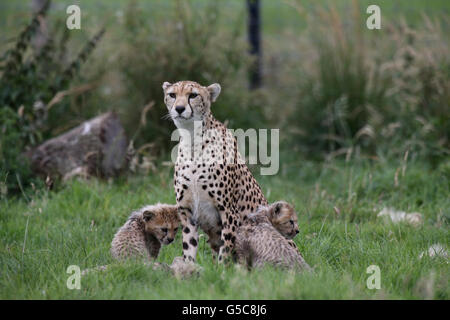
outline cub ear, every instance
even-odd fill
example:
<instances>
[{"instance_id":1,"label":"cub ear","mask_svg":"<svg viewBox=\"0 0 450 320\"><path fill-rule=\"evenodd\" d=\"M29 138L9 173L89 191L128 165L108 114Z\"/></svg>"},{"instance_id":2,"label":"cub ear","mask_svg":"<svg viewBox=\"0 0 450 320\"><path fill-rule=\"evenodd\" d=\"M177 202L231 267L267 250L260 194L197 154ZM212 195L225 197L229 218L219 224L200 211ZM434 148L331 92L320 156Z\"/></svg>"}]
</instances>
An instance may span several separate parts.
<instances>
[{"instance_id":1,"label":"cub ear","mask_svg":"<svg viewBox=\"0 0 450 320\"><path fill-rule=\"evenodd\" d=\"M162 86L163 90L166 91L168 87L170 87L172 84L168 82L164 82Z\"/></svg>"},{"instance_id":2,"label":"cub ear","mask_svg":"<svg viewBox=\"0 0 450 320\"><path fill-rule=\"evenodd\" d=\"M218 83L214 83L207 87L207 89L210 94L210 96L211 102L215 102L219 95L221 91L221 87Z\"/></svg>"},{"instance_id":3,"label":"cub ear","mask_svg":"<svg viewBox=\"0 0 450 320\"><path fill-rule=\"evenodd\" d=\"M279 214L282 207L282 204L277 202L275 203L273 203L270 207L270 212L272 216L277 216Z\"/></svg>"},{"instance_id":4,"label":"cub ear","mask_svg":"<svg viewBox=\"0 0 450 320\"><path fill-rule=\"evenodd\" d=\"M153 212L149 211L144 211L143 214L143 218L145 222L147 222L152 219L155 215Z\"/></svg>"}]
</instances>

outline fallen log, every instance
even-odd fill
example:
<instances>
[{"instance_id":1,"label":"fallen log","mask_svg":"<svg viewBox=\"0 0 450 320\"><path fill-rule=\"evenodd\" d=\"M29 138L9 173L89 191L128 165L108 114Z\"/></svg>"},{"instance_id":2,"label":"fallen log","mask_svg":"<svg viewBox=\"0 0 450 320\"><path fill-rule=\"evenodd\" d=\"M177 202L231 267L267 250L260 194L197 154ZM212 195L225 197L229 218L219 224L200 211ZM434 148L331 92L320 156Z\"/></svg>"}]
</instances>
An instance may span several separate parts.
<instances>
[{"instance_id":1,"label":"fallen log","mask_svg":"<svg viewBox=\"0 0 450 320\"><path fill-rule=\"evenodd\" d=\"M85 122L65 133L49 140L27 153L27 155L31 162L31 167L34 173L45 177L49 176L52 178L60 177L66 180L74 176L85 176L83 177L95 176L104 178L116 176L127 166L127 148L128 144L125 132L116 114L112 112L108 112L90 120Z\"/></svg>"}]
</instances>

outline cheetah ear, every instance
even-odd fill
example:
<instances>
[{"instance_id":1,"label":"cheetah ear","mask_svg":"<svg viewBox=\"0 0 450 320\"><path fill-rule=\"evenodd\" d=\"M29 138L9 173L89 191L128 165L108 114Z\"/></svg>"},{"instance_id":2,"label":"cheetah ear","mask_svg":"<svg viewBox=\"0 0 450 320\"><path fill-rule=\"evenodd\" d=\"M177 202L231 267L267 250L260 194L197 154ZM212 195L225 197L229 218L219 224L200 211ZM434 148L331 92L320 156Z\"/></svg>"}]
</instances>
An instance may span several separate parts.
<instances>
[{"instance_id":1,"label":"cheetah ear","mask_svg":"<svg viewBox=\"0 0 450 320\"><path fill-rule=\"evenodd\" d=\"M143 218L145 222L147 222L152 219L155 215L153 212L149 211L144 211L143 214Z\"/></svg>"},{"instance_id":2,"label":"cheetah ear","mask_svg":"<svg viewBox=\"0 0 450 320\"><path fill-rule=\"evenodd\" d=\"M271 216L277 216L280 212L281 208L281 204L279 203L275 203L270 206L270 210Z\"/></svg>"},{"instance_id":3,"label":"cheetah ear","mask_svg":"<svg viewBox=\"0 0 450 320\"><path fill-rule=\"evenodd\" d=\"M172 84L168 82L164 82L162 86L163 90L166 91L168 87L170 87Z\"/></svg>"},{"instance_id":4,"label":"cheetah ear","mask_svg":"<svg viewBox=\"0 0 450 320\"><path fill-rule=\"evenodd\" d=\"M219 95L221 91L221 87L218 83L214 83L207 87L207 89L210 94L210 96L211 102L215 102Z\"/></svg>"}]
</instances>

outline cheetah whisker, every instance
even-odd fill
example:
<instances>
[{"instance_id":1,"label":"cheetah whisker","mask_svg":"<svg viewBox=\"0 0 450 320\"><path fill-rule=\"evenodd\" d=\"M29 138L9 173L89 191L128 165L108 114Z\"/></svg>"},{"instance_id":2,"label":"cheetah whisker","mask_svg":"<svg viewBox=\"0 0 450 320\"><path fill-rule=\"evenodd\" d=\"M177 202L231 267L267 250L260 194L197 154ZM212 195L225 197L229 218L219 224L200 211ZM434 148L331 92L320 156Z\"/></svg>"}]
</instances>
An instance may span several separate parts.
<instances>
[{"instance_id":1,"label":"cheetah whisker","mask_svg":"<svg viewBox=\"0 0 450 320\"><path fill-rule=\"evenodd\" d=\"M171 115L169 114L171 113L168 113L166 114L160 118L164 120L168 120L172 121L173 120Z\"/></svg>"}]
</instances>

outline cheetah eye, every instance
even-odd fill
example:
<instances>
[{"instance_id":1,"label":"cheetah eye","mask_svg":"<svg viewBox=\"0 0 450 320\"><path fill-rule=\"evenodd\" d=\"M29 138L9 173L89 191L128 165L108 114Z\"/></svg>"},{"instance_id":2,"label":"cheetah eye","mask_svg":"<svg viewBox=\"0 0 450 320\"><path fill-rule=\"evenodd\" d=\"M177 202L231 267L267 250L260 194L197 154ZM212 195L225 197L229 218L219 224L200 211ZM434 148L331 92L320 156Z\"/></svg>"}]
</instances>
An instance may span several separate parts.
<instances>
[{"instance_id":1,"label":"cheetah eye","mask_svg":"<svg viewBox=\"0 0 450 320\"><path fill-rule=\"evenodd\" d=\"M169 93L169 95L170 97L175 99L176 98L176 94L174 93Z\"/></svg>"},{"instance_id":2,"label":"cheetah eye","mask_svg":"<svg viewBox=\"0 0 450 320\"><path fill-rule=\"evenodd\" d=\"M193 99L197 97L199 95L196 93L192 93L189 95L189 99Z\"/></svg>"},{"instance_id":3,"label":"cheetah eye","mask_svg":"<svg viewBox=\"0 0 450 320\"><path fill-rule=\"evenodd\" d=\"M168 229L166 228L161 228L162 232L167 233Z\"/></svg>"}]
</instances>

